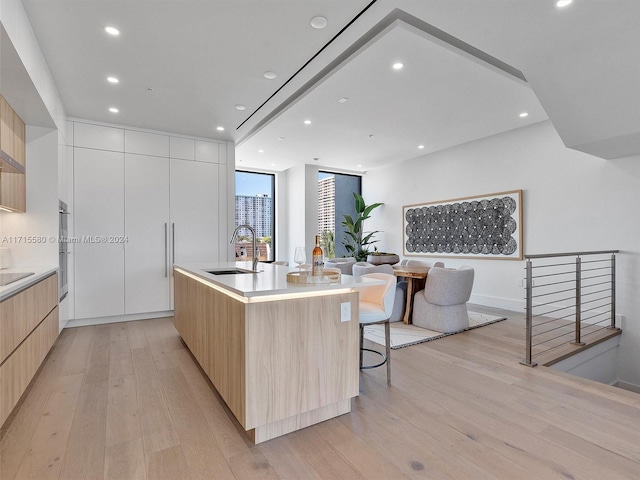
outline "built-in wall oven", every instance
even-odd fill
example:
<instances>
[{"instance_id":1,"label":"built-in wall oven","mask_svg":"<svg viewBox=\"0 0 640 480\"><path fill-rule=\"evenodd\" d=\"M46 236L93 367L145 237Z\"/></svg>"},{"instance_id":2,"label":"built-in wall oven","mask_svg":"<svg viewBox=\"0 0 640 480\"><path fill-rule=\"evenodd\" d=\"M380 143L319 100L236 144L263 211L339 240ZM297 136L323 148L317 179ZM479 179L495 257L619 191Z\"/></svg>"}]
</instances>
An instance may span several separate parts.
<instances>
[{"instance_id":1,"label":"built-in wall oven","mask_svg":"<svg viewBox=\"0 0 640 480\"><path fill-rule=\"evenodd\" d=\"M58 240L59 248L59 300L61 301L68 295L68 257L69 253L68 248L69 241L68 236L68 222L69 214L66 203L60 200L59 203L59 236Z\"/></svg>"}]
</instances>

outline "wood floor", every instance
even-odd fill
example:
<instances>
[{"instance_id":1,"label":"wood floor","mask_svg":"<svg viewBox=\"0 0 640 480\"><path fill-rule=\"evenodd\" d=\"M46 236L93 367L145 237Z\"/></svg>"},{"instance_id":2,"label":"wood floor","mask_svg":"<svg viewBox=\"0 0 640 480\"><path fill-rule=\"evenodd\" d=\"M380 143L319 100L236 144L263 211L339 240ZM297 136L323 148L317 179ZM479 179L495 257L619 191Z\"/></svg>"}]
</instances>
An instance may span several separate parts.
<instances>
[{"instance_id":1,"label":"wood floor","mask_svg":"<svg viewBox=\"0 0 640 480\"><path fill-rule=\"evenodd\" d=\"M640 477L640 395L553 371L545 367L530 368L518 364L523 357L523 321L520 317L427 343L392 351L392 386L387 388L384 367L361 373L361 395L353 400L352 413L258 445L253 446L194 362L172 326L171 318L65 329L13 415L0 431L0 479L194 479L393 479L404 478L455 479L635 479Z\"/></svg>"}]
</instances>

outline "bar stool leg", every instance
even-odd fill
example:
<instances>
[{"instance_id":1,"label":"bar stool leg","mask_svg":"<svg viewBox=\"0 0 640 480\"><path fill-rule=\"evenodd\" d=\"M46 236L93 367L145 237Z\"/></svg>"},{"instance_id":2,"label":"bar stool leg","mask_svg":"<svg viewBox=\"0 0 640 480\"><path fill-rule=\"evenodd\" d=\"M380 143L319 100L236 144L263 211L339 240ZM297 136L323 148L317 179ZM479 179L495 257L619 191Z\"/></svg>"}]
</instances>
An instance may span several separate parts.
<instances>
[{"instance_id":1,"label":"bar stool leg","mask_svg":"<svg viewBox=\"0 0 640 480\"><path fill-rule=\"evenodd\" d=\"M390 322L387 320L385 323L385 340L386 356L387 378L387 385L390 386L391 384L391 371L390 362L391 358L390 353Z\"/></svg>"},{"instance_id":2,"label":"bar stool leg","mask_svg":"<svg viewBox=\"0 0 640 480\"><path fill-rule=\"evenodd\" d=\"M364 327L361 323L359 327L360 329L360 340L359 345L360 349L359 356L360 354L359 363L359 367L362 368L363 362L363 341Z\"/></svg>"}]
</instances>

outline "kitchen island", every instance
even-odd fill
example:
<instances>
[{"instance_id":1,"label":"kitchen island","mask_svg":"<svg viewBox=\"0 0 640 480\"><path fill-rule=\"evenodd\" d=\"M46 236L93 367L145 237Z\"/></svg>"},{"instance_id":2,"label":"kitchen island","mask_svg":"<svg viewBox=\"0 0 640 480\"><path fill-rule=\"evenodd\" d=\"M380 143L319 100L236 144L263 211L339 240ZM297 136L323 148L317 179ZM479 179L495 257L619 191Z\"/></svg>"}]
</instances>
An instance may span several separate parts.
<instances>
[{"instance_id":1,"label":"kitchen island","mask_svg":"<svg viewBox=\"0 0 640 480\"><path fill-rule=\"evenodd\" d=\"M254 442L258 443L349 412L352 398L358 395L359 371L358 287L372 280L342 276L340 283L308 285L287 283L286 274L296 269L272 264L259 264L259 273L219 273L232 271L239 266L250 269L250 264L219 263L174 265L175 326L186 344L229 408Z\"/></svg>"}]
</instances>

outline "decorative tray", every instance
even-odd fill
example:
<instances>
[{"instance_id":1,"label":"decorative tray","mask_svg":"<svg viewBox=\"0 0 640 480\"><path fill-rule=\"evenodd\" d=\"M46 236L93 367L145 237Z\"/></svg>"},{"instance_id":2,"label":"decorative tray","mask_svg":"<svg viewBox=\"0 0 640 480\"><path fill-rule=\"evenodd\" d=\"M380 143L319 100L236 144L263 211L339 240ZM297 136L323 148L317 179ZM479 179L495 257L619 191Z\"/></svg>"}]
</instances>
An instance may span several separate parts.
<instances>
[{"instance_id":1,"label":"decorative tray","mask_svg":"<svg viewBox=\"0 0 640 480\"><path fill-rule=\"evenodd\" d=\"M296 271L287 273L287 282L291 283L306 284L331 284L340 282L341 274L336 268L336 271L329 271L325 270L321 276L313 276L309 270Z\"/></svg>"}]
</instances>

